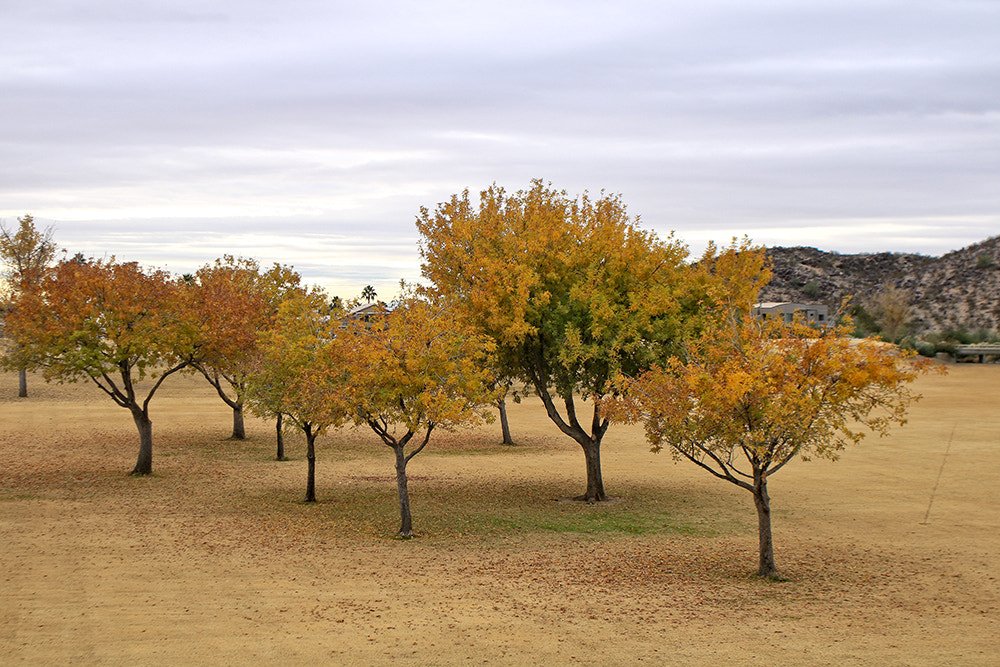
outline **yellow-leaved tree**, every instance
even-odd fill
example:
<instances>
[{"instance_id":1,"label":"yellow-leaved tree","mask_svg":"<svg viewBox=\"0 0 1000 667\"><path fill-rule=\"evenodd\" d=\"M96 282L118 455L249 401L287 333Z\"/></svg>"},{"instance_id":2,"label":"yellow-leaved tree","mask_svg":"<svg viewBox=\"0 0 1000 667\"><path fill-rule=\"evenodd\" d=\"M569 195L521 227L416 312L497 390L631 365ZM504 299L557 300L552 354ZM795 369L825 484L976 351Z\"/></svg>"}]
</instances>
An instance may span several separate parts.
<instances>
[{"instance_id":1,"label":"yellow-leaved tree","mask_svg":"<svg viewBox=\"0 0 1000 667\"><path fill-rule=\"evenodd\" d=\"M316 438L347 421L351 414L347 405L339 401L348 378L345 360L339 355L341 347L331 346L338 330L338 320L330 315L326 296L320 289L293 291L280 303L275 317L268 328L260 334L259 353L255 356L246 379L245 403L256 416L271 418L284 417L283 422L290 423L303 432L306 438L307 478L305 502L315 502Z\"/></svg>"},{"instance_id":2,"label":"yellow-leaved tree","mask_svg":"<svg viewBox=\"0 0 1000 667\"><path fill-rule=\"evenodd\" d=\"M339 406L350 405L355 423L368 426L394 454L400 517L399 537L412 537L413 531L406 470L409 461L426 447L434 430L448 430L490 419L489 409L497 399L491 357L494 347L492 340L476 331L443 303L426 301L410 294L394 302L391 309L363 321L351 321L340 329L329 347L338 351L332 355L340 364L339 371L346 375L343 391L333 402ZM339 374L328 382L332 385L343 380ZM328 365L335 375L339 369Z\"/></svg>"},{"instance_id":3,"label":"yellow-leaved tree","mask_svg":"<svg viewBox=\"0 0 1000 667\"><path fill-rule=\"evenodd\" d=\"M438 293L450 299L474 329L490 337L497 346L498 376L521 379L541 398L548 415L560 431L581 445L586 463L587 485L580 499L592 502L607 500L601 468L601 444L609 424L597 400L611 389L611 382L618 373L634 374L662 358L687 335L701 299L690 287L691 273L684 264L687 252L682 244L640 229L618 196L603 194L595 200L586 194L573 198L536 179L529 189L512 195L495 185L482 192L476 206L466 191L431 211L423 208L416 224L421 235L422 274Z\"/></svg>"},{"instance_id":4,"label":"yellow-leaved tree","mask_svg":"<svg viewBox=\"0 0 1000 667\"><path fill-rule=\"evenodd\" d=\"M931 367L927 361L917 361L908 353L881 341L850 339L849 327L815 328L798 321L789 324L777 319L759 320L751 314L756 290L747 290L747 285L760 285L769 277L761 254L745 246L735 246L716 256L711 249L699 267L715 279L709 292L715 314L698 337L686 344L683 354L639 375L618 380L623 393L606 406L615 419L643 423L652 451L669 450L676 459L685 459L752 494L758 515L759 551L758 576L776 578L768 479L796 458L836 458L843 447L860 442L868 431L885 436L893 424L904 424L907 407L916 398L907 385Z\"/></svg>"}]
</instances>

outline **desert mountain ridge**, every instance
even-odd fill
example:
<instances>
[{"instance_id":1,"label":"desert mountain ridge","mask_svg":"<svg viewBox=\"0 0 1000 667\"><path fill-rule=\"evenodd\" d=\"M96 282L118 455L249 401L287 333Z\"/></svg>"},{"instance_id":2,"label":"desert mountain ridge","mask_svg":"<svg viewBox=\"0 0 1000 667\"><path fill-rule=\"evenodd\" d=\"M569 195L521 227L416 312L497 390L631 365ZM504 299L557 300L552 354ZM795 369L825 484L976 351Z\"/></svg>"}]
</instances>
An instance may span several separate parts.
<instances>
[{"instance_id":1,"label":"desert mountain ridge","mask_svg":"<svg viewBox=\"0 0 1000 667\"><path fill-rule=\"evenodd\" d=\"M1000 235L938 257L904 253L839 254L808 247L774 247L765 249L772 264L773 278L761 293L761 301L786 301L826 304L832 313L838 311L845 297L851 297L851 302L868 309L881 290L890 286L903 290L909 298L911 308L910 329L916 335L960 330L998 332L1000 328Z\"/></svg>"}]
</instances>

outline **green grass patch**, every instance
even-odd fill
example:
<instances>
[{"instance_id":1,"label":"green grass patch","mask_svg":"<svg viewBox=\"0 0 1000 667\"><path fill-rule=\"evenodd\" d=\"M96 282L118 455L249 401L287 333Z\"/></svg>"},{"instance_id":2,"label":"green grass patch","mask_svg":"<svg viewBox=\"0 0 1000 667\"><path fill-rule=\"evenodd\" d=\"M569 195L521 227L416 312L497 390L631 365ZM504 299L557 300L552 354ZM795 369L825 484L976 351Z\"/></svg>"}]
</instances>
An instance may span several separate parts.
<instances>
[{"instance_id":1,"label":"green grass patch","mask_svg":"<svg viewBox=\"0 0 1000 667\"><path fill-rule=\"evenodd\" d=\"M489 540L510 537L553 537L567 535L596 539L665 534L711 537L742 532L747 527L730 508L714 507L716 499L706 499L708 504L685 498L682 502L666 488L629 488L611 502L590 505L581 502L558 500L571 495L571 488L551 484L521 485L465 484L410 481L411 508L416 535L424 538ZM311 516L310 523L316 530L379 537L394 536L399 521L397 493L394 480L342 484L318 491L319 507L293 509L294 514ZM297 500L301 492L297 491L282 499L280 512L288 512L288 498Z\"/></svg>"}]
</instances>

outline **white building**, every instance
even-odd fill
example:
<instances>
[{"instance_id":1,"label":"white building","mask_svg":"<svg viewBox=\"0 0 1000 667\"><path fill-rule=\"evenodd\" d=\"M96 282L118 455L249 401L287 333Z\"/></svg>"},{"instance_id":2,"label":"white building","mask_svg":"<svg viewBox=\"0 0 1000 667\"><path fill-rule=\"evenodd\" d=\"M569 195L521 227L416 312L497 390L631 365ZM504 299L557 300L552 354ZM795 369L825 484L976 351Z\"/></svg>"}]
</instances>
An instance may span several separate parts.
<instances>
[{"instance_id":1,"label":"white building","mask_svg":"<svg viewBox=\"0 0 1000 667\"><path fill-rule=\"evenodd\" d=\"M792 322L797 314L803 322L823 326L830 326L828 306L820 304L806 304L790 302L763 302L754 305L754 316L763 319L781 318L784 322Z\"/></svg>"}]
</instances>

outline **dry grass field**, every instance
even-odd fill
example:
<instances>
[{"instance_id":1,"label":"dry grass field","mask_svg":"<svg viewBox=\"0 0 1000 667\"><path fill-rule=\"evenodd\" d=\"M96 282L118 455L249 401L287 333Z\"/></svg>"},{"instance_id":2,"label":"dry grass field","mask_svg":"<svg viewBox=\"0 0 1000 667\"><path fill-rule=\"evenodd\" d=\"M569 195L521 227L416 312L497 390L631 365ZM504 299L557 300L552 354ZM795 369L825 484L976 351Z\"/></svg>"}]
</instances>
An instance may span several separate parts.
<instances>
[{"instance_id":1,"label":"dry grass field","mask_svg":"<svg viewBox=\"0 0 1000 667\"><path fill-rule=\"evenodd\" d=\"M154 476L127 477L134 463L138 438L129 415L91 386L29 383L30 398L16 399L16 376L0 375L0 665L345 664L634 665L996 665L1000 656L1000 365L963 365L919 382L924 399L913 409L909 425L846 452L839 462L794 462L771 480L777 562L787 581L756 581L756 519L751 496L665 454L651 455L636 428L611 428L604 445L605 482L615 502L593 507L559 500L583 490L583 454L551 425L534 400L510 407L517 448L499 447L499 426L439 436L409 465L417 540L393 540L397 518L391 454L372 434L350 428L319 441L317 505L304 505L305 466L301 439L288 438L289 462L273 461L273 425L251 420L249 442L227 441L231 417L207 384L193 377L172 378L153 401Z\"/></svg>"}]
</instances>

